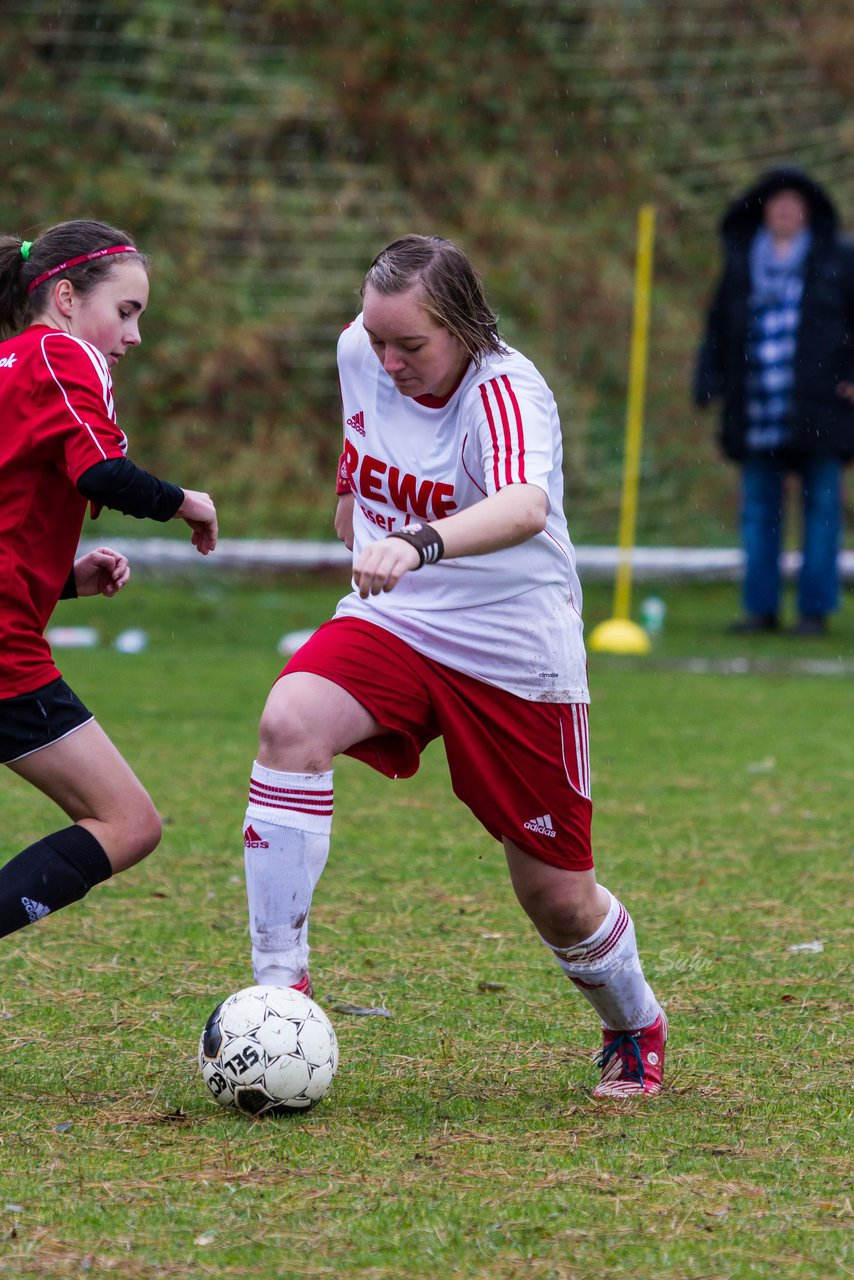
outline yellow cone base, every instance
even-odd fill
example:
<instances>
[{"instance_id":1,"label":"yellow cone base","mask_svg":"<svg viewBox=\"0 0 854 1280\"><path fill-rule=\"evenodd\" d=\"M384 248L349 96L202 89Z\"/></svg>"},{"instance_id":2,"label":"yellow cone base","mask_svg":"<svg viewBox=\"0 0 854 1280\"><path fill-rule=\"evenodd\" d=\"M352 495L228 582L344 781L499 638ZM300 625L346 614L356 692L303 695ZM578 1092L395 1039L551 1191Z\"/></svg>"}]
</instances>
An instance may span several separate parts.
<instances>
[{"instance_id":1,"label":"yellow cone base","mask_svg":"<svg viewBox=\"0 0 854 1280\"><path fill-rule=\"evenodd\" d=\"M649 636L643 628L628 619L612 618L597 625L590 634L587 643L591 651L619 654L647 654L650 650L651 644Z\"/></svg>"}]
</instances>

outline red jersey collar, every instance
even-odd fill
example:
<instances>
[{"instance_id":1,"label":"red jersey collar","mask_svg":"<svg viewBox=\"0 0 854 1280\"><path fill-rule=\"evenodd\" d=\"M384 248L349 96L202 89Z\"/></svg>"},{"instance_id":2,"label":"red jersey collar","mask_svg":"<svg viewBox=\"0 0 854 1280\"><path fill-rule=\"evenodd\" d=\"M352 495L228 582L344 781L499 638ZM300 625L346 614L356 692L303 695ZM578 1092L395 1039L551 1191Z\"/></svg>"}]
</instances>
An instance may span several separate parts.
<instances>
[{"instance_id":1,"label":"red jersey collar","mask_svg":"<svg viewBox=\"0 0 854 1280\"><path fill-rule=\"evenodd\" d=\"M431 395L418 396L413 398L417 403L425 407L438 409L445 407L456 393L469 370L472 361L469 361L463 369L458 380L450 391L443 397L438 397Z\"/></svg>"}]
</instances>

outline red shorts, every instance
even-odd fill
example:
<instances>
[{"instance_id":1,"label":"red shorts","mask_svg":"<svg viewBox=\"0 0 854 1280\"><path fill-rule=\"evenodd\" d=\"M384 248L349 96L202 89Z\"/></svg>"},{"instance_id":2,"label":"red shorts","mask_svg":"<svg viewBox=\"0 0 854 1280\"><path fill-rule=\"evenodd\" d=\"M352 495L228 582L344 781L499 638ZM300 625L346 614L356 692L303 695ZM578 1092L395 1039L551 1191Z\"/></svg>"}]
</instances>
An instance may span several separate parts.
<instances>
[{"instance_id":1,"label":"red shorts","mask_svg":"<svg viewBox=\"0 0 854 1280\"><path fill-rule=\"evenodd\" d=\"M422 750L436 737L443 737L454 791L495 839L506 838L538 859L563 869L586 870L593 866L590 835L591 813L588 741L588 707L583 703L561 704L529 701L428 659L382 627L355 619L336 619L324 624L290 660L282 674L300 671L319 675L342 687L364 706L386 732L352 746L345 754L362 760L389 777L411 777L418 769Z\"/></svg>"}]
</instances>

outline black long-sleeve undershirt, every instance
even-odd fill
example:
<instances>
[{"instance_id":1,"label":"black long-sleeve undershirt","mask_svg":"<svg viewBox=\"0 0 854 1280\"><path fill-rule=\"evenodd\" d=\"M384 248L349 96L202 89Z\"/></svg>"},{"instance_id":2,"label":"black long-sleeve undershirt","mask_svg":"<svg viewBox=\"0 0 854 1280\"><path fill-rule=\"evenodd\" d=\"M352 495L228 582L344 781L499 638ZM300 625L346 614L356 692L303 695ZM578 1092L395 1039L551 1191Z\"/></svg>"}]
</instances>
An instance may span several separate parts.
<instances>
[{"instance_id":1,"label":"black long-sleeve undershirt","mask_svg":"<svg viewBox=\"0 0 854 1280\"><path fill-rule=\"evenodd\" d=\"M127 458L101 461L88 469L78 479L77 488L82 495L97 504L139 518L150 518L163 523L174 517L184 500L184 493L181 488L159 478L139 467ZM60 599L76 598L77 594L73 568L60 595Z\"/></svg>"},{"instance_id":2,"label":"black long-sleeve undershirt","mask_svg":"<svg viewBox=\"0 0 854 1280\"><path fill-rule=\"evenodd\" d=\"M77 488L82 495L100 505L137 518L149 518L162 523L174 518L184 499L184 491L179 487L159 478L139 467L127 457L99 462L88 469L77 480Z\"/></svg>"}]
</instances>

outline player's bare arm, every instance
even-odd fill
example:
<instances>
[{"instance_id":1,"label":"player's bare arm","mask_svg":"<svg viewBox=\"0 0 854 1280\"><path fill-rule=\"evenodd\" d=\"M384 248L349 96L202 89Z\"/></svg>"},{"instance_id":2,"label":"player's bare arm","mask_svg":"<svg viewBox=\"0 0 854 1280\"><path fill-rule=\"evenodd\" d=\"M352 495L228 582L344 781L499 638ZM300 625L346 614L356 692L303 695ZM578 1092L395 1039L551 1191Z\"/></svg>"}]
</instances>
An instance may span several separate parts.
<instances>
[{"instance_id":1,"label":"player's bare arm","mask_svg":"<svg viewBox=\"0 0 854 1280\"><path fill-rule=\"evenodd\" d=\"M512 484L456 514L431 523L430 527L440 535L444 548L443 556L453 558L481 555L517 545L543 531L548 513L548 496L536 485ZM416 547L409 544L401 536L392 536L373 543L363 549L354 568L354 581L362 598L392 590L406 572L418 569L423 562Z\"/></svg>"},{"instance_id":2,"label":"player's bare arm","mask_svg":"<svg viewBox=\"0 0 854 1280\"><path fill-rule=\"evenodd\" d=\"M443 540L445 557L452 558L481 555L520 544L544 530L549 510L549 500L544 490L533 484L515 483L507 486L472 506L433 523Z\"/></svg>"},{"instance_id":3,"label":"player's bare arm","mask_svg":"<svg viewBox=\"0 0 854 1280\"><path fill-rule=\"evenodd\" d=\"M334 522L334 529L337 537L348 549L352 551L354 541L353 530L354 504L354 494L350 493L339 496Z\"/></svg>"}]
</instances>

